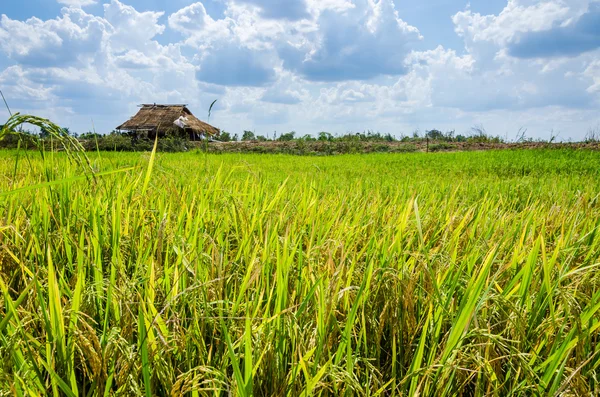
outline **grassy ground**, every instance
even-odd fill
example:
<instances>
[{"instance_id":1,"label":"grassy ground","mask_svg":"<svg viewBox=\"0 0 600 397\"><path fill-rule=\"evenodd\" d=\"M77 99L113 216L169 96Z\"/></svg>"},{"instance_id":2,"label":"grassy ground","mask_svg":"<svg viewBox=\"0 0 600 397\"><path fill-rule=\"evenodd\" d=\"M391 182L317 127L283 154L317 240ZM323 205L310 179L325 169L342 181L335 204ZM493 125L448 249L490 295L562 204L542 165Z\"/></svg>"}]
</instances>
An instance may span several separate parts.
<instances>
[{"instance_id":1,"label":"grassy ground","mask_svg":"<svg viewBox=\"0 0 600 397\"><path fill-rule=\"evenodd\" d=\"M63 154L0 152L0 395L249 395L598 395L600 304L600 201L600 154L591 151L533 150L427 154L423 153L305 157L278 155L157 154L153 162L149 154L90 153L93 168L105 174L89 180L81 176L83 171Z\"/></svg>"}]
</instances>

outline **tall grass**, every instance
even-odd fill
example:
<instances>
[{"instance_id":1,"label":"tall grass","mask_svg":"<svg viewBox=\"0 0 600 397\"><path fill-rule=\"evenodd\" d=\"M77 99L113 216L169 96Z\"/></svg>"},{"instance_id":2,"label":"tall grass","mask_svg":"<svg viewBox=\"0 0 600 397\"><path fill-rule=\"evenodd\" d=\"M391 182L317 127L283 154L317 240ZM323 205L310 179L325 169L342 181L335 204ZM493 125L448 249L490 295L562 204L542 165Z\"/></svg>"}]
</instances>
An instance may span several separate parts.
<instances>
[{"instance_id":1,"label":"tall grass","mask_svg":"<svg viewBox=\"0 0 600 397\"><path fill-rule=\"evenodd\" d=\"M598 395L598 330L600 326L599 225L600 157L589 151L518 151L508 152L383 155L312 158L286 156L166 154L102 154L91 165L106 175L94 184L75 178L81 169L64 154L53 155L54 180L68 181L9 194L3 193L42 182L48 165L38 157L14 167L16 152L0 152L0 395L106 396L111 395L427 395Z\"/></svg>"}]
</instances>

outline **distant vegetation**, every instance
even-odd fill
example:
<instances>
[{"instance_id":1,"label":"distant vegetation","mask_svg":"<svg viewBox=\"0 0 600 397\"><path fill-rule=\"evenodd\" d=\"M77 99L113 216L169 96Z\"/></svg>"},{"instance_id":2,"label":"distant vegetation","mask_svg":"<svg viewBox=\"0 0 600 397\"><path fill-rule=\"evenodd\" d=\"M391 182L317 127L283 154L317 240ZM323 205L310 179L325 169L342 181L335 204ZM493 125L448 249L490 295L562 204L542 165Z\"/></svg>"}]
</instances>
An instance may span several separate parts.
<instances>
[{"instance_id":1,"label":"distant vegetation","mask_svg":"<svg viewBox=\"0 0 600 397\"><path fill-rule=\"evenodd\" d=\"M529 144L544 145L553 143L557 137L553 135L547 140L534 139L526 135L527 129L521 129L512 140L488 133L482 125L474 126L468 133L459 134L453 130L444 132L437 129L428 130L424 132L415 131L410 134L394 134L369 131L363 132L350 132L339 135L323 131L313 135L308 134L300 135L294 131L278 134L262 134L245 129L241 134L234 134L222 130L220 136L211 138L207 141L192 141L173 136L159 139L158 150L162 152L183 152L191 150L200 150L215 153L237 152L298 154L303 155L325 155L355 153L387 152L391 153L420 151L429 152L465 150L480 150L509 147ZM135 151L139 152L152 150L154 141L146 139L138 139L128 134L114 131L108 134L89 132L79 134L70 132L68 128L62 128L62 133L78 140L87 151L113 151L122 152ZM22 129L16 134L11 134L0 141L0 148L33 147L42 142L47 148L51 147L52 136L43 128L38 133ZM589 129L584 140L583 144L595 144L600 142L600 127Z\"/></svg>"}]
</instances>

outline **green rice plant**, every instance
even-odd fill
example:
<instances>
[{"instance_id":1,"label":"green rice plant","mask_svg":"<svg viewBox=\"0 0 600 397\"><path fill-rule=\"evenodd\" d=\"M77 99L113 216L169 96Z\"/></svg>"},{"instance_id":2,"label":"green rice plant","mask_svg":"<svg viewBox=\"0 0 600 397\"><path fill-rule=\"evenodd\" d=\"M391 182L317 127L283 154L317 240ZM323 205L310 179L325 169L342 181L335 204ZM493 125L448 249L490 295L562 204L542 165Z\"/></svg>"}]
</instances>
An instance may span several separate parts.
<instances>
[{"instance_id":1,"label":"green rice plant","mask_svg":"<svg viewBox=\"0 0 600 397\"><path fill-rule=\"evenodd\" d=\"M0 151L0 395L71 395L75 396L182 395L190 396L249 395L324 396L328 395L413 396L595 395L600 393L598 382L600 311L600 157L592 151L555 150L351 155L332 157L303 157L282 155L163 153L101 153L90 162L97 178L90 184L78 162L67 151L28 157L21 151Z\"/></svg>"}]
</instances>

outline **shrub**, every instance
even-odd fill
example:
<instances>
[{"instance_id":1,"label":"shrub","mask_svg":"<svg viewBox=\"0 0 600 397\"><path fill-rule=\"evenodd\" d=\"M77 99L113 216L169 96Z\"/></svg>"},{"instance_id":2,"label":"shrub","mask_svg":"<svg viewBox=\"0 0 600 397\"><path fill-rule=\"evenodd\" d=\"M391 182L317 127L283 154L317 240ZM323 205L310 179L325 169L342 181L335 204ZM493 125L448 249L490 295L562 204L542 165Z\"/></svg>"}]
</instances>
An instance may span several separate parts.
<instances>
[{"instance_id":1,"label":"shrub","mask_svg":"<svg viewBox=\"0 0 600 397\"><path fill-rule=\"evenodd\" d=\"M442 142L442 143L430 145L429 147L429 151L431 152L435 152L440 151L452 149L453 147L452 145L444 142Z\"/></svg>"},{"instance_id":2,"label":"shrub","mask_svg":"<svg viewBox=\"0 0 600 397\"><path fill-rule=\"evenodd\" d=\"M376 152L386 152L390 151L390 146L386 144L378 144L373 147L373 151Z\"/></svg>"},{"instance_id":3,"label":"shrub","mask_svg":"<svg viewBox=\"0 0 600 397\"><path fill-rule=\"evenodd\" d=\"M399 152L416 152L418 149L416 145L412 144L405 144L400 146L394 151Z\"/></svg>"},{"instance_id":4,"label":"shrub","mask_svg":"<svg viewBox=\"0 0 600 397\"><path fill-rule=\"evenodd\" d=\"M268 153L269 151L270 150L266 147L262 146L253 146L249 148L250 152L259 153Z\"/></svg>"},{"instance_id":5,"label":"shrub","mask_svg":"<svg viewBox=\"0 0 600 397\"><path fill-rule=\"evenodd\" d=\"M13 149L18 147L27 148L32 148L36 147L36 137L32 134L28 132L19 132L11 131L0 140L0 148ZM3 126L0 126L0 130L1 130Z\"/></svg>"},{"instance_id":6,"label":"shrub","mask_svg":"<svg viewBox=\"0 0 600 397\"><path fill-rule=\"evenodd\" d=\"M149 139L136 139L123 134L114 134L102 136L97 138L84 140L81 145L88 151L93 151L97 150L104 151L129 152L134 151L151 151L154 145L154 141ZM163 152L182 152L188 150L187 141L179 137L165 137L158 140L157 150Z\"/></svg>"}]
</instances>

